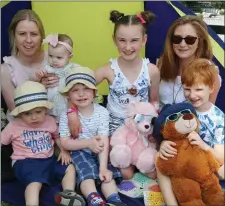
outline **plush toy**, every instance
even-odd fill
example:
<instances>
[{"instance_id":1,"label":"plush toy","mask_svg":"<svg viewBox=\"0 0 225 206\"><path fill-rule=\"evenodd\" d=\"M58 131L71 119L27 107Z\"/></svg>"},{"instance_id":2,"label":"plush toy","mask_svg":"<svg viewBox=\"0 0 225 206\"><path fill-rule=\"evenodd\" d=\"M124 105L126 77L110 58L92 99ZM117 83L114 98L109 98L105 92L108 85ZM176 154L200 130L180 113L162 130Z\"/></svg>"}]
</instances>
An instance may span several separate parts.
<instances>
[{"instance_id":1,"label":"plush toy","mask_svg":"<svg viewBox=\"0 0 225 206\"><path fill-rule=\"evenodd\" d=\"M145 173L152 173L155 169L155 165L156 145L154 140L151 135L153 130L154 120L158 115L153 105L149 103L139 102L133 103L128 104L127 111L128 117L125 121L125 125L118 128L113 134L110 141L110 145L113 147L110 153L110 158L111 162L114 167L122 168L126 168L131 165L135 165L140 172Z\"/></svg>"},{"instance_id":2,"label":"plush toy","mask_svg":"<svg viewBox=\"0 0 225 206\"><path fill-rule=\"evenodd\" d=\"M224 206L224 194L215 173L218 169L220 165L215 159L211 152L204 151L198 145L191 145L187 137L190 132L194 131L198 132L199 123L194 109L192 105L188 103L181 103L173 105L166 105L160 113L155 123L153 135L157 140L161 138L172 141L176 143L177 155L166 160L162 159L159 156L156 161L157 167L161 173L171 178L171 180L173 191L178 201L179 205L184 206Z\"/></svg>"}]
</instances>

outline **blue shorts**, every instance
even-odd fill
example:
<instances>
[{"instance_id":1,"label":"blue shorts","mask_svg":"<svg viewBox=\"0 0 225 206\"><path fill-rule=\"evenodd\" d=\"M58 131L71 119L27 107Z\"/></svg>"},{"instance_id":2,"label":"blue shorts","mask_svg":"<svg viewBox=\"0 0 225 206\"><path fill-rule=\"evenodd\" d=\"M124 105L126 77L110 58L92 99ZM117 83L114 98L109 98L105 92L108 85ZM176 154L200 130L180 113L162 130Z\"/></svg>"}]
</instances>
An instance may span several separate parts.
<instances>
[{"instance_id":1,"label":"blue shorts","mask_svg":"<svg viewBox=\"0 0 225 206\"><path fill-rule=\"evenodd\" d=\"M68 165L62 165L60 160L58 162L54 154L52 157L46 158L27 158L22 160L18 160L14 163L13 167L16 178L20 181L26 186L33 182L38 182L42 183L49 184L55 180L55 179L62 180L65 174L66 168L67 170Z\"/></svg>"},{"instance_id":2,"label":"blue shorts","mask_svg":"<svg viewBox=\"0 0 225 206\"><path fill-rule=\"evenodd\" d=\"M94 179L95 181L96 186L97 188L100 184L101 186L101 181L99 177L99 164L98 155L94 153L91 153L91 154L85 151L81 150L76 150L78 151L74 151L71 153L72 161L73 162L76 169L76 172L77 176L76 181L79 188L80 183L87 179ZM122 179L122 178L121 174L118 169L114 167L109 163L108 165L108 169L113 172L113 178L118 184Z\"/></svg>"}]
</instances>

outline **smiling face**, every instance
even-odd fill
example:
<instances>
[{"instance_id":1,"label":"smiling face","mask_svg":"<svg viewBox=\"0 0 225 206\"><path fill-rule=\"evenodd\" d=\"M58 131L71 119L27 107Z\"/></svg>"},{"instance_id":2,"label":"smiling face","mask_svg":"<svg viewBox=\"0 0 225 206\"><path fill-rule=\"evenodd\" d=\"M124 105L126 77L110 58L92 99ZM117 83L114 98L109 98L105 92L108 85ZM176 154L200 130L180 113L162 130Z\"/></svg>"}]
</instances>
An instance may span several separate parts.
<instances>
[{"instance_id":1,"label":"smiling face","mask_svg":"<svg viewBox=\"0 0 225 206\"><path fill-rule=\"evenodd\" d=\"M204 84L200 84L189 86L188 86L184 84L183 86L184 90L184 95L187 100L194 106L197 111L202 111L206 110L207 111L210 107L209 97L210 95L213 91L210 87Z\"/></svg>"},{"instance_id":2,"label":"smiling face","mask_svg":"<svg viewBox=\"0 0 225 206\"><path fill-rule=\"evenodd\" d=\"M147 39L147 34L143 35L143 26L139 24L137 25L121 25L117 28L114 39L114 42L117 47L121 57L125 60L129 61L133 60L138 56L141 49L146 43Z\"/></svg>"},{"instance_id":3,"label":"smiling face","mask_svg":"<svg viewBox=\"0 0 225 206\"><path fill-rule=\"evenodd\" d=\"M184 60L190 59L190 60L195 58L195 53L197 49L198 45L199 39L197 38L194 44L191 45L186 43L184 39L178 44L173 43L172 45L175 53L180 59L186 59ZM194 37L198 37L197 33L194 27L190 24L185 24L177 27L174 31L174 36L180 36L183 38L187 37L188 36Z\"/></svg>"},{"instance_id":4,"label":"smiling face","mask_svg":"<svg viewBox=\"0 0 225 206\"><path fill-rule=\"evenodd\" d=\"M54 47L50 45L49 44L48 51L48 59L49 65L55 68L61 68L67 65L69 61L70 57L70 52L62 45L58 45L55 47Z\"/></svg>"},{"instance_id":5,"label":"smiling face","mask_svg":"<svg viewBox=\"0 0 225 206\"><path fill-rule=\"evenodd\" d=\"M94 97L94 89L91 89L87 87L87 86L83 84L77 83L69 90L68 95L72 103L78 107L78 109L81 108L85 108L91 105L93 101Z\"/></svg>"},{"instance_id":6,"label":"smiling face","mask_svg":"<svg viewBox=\"0 0 225 206\"><path fill-rule=\"evenodd\" d=\"M21 20L17 25L15 31L15 44L19 51L19 53L25 56L32 56L36 54L41 48L41 44L42 38L39 30L35 22L33 21L25 20Z\"/></svg>"},{"instance_id":7,"label":"smiling face","mask_svg":"<svg viewBox=\"0 0 225 206\"><path fill-rule=\"evenodd\" d=\"M24 112L19 115L23 122L27 124L28 125L33 128L37 128L45 121L46 113L46 108L42 107L38 107L26 112Z\"/></svg>"}]
</instances>

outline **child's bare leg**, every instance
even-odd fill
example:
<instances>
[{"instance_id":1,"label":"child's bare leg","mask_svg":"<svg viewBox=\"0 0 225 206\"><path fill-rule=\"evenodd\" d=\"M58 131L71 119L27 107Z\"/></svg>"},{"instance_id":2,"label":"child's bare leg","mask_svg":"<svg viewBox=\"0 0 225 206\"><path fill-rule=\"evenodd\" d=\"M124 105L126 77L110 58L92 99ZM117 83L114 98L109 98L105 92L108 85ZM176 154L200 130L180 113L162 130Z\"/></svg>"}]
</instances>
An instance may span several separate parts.
<instances>
[{"instance_id":1,"label":"child's bare leg","mask_svg":"<svg viewBox=\"0 0 225 206\"><path fill-rule=\"evenodd\" d=\"M75 173L75 169L73 165L71 163L67 168L64 176L62 180L62 184L63 192L58 192L55 196L55 202L59 205L70 205L72 200L73 202L74 200L73 205L85 205L85 201L82 196L81 196L75 192L75 183L76 179L75 178L76 174Z\"/></svg>"},{"instance_id":2,"label":"child's bare leg","mask_svg":"<svg viewBox=\"0 0 225 206\"><path fill-rule=\"evenodd\" d=\"M75 183L76 179L75 181L76 174L74 166L71 164L67 167L65 175L62 180L62 186L63 190L70 190L74 191L75 187Z\"/></svg>"},{"instance_id":3,"label":"child's bare leg","mask_svg":"<svg viewBox=\"0 0 225 206\"><path fill-rule=\"evenodd\" d=\"M155 169L154 171L146 174L147 176L153 180L155 180L157 178L157 174Z\"/></svg>"},{"instance_id":4,"label":"child's bare leg","mask_svg":"<svg viewBox=\"0 0 225 206\"><path fill-rule=\"evenodd\" d=\"M81 183L80 188L82 193L85 197L87 199L88 205L89 206L105 205L105 202L101 196L97 191L94 179L87 179L82 182Z\"/></svg>"},{"instance_id":5,"label":"child's bare leg","mask_svg":"<svg viewBox=\"0 0 225 206\"><path fill-rule=\"evenodd\" d=\"M26 188L25 193L26 206L39 206L39 196L40 190L42 186L42 183L36 182L32 182L34 183L30 183Z\"/></svg>"},{"instance_id":6,"label":"child's bare leg","mask_svg":"<svg viewBox=\"0 0 225 206\"><path fill-rule=\"evenodd\" d=\"M85 197L86 198L87 198L89 194L93 192L97 192L96 186L95 185L95 181L92 179L88 179L84 180L82 183L81 181L80 188L82 193Z\"/></svg>"},{"instance_id":7,"label":"child's bare leg","mask_svg":"<svg viewBox=\"0 0 225 206\"><path fill-rule=\"evenodd\" d=\"M111 181L106 183L104 182L102 182L101 189L101 190L103 194L106 199L111 195L115 193L118 193L115 181L113 178Z\"/></svg>"},{"instance_id":8,"label":"child's bare leg","mask_svg":"<svg viewBox=\"0 0 225 206\"><path fill-rule=\"evenodd\" d=\"M123 178L123 179L127 180L132 178L134 174L134 166L132 165L128 166L130 167L125 168L121 169L123 168L120 169L121 174Z\"/></svg>"}]
</instances>

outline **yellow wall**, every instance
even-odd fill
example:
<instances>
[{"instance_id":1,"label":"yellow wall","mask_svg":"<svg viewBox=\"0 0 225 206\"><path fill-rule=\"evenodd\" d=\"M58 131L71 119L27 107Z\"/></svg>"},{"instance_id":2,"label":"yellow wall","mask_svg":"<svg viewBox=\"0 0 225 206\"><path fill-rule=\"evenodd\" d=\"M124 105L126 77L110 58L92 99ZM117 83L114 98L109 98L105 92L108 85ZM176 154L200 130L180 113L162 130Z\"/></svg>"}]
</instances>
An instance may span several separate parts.
<instances>
[{"instance_id":1,"label":"yellow wall","mask_svg":"<svg viewBox=\"0 0 225 206\"><path fill-rule=\"evenodd\" d=\"M45 28L46 35L50 33L65 33L71 36L74 42L74 56L72 60L73 61L85 66L95 69L104 64L112 57L116 57L118 54L116 48L113 43L112 39L113 23L109 19L109 15L110 11L115 9L127 14L135 14L145 9L142 1L139 2L32 2L32 9L36 11L42 20ZM107 94L108 90L106 82L105 82L98 86L100 94ZM141 55L144 56L144 48Z\"/></svg>"}]
</instances>

